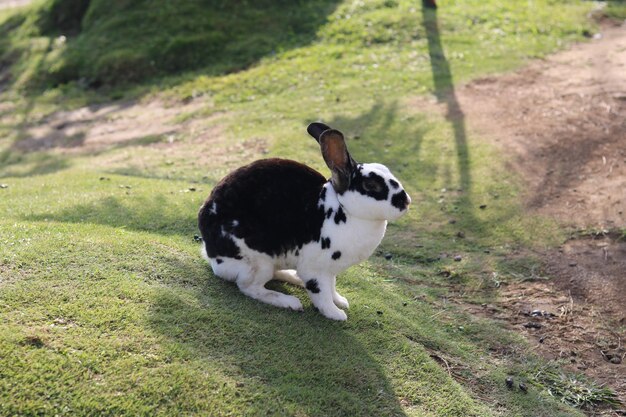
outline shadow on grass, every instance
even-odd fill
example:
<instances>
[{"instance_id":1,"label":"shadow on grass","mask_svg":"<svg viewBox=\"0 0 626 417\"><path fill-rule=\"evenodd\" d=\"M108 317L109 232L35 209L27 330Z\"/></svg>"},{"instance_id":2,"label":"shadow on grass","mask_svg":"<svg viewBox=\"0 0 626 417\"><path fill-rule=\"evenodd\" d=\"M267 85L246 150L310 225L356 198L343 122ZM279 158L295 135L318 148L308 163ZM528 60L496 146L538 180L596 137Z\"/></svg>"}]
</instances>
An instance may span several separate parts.
<instances>
[{"instance_id":1,"label":"shadow on grass","mask_svg":"<svg viewBox=\"0 0 626 417\"><path fill-rule=\"evenodd\" d=\"M413 120L406 120L399 124L398 102L389 103L377 102L370 110L355 117L338 116L328 122L329 124L351 134L348 138L348 145L351 152L359 162L375 162L387 165L407 186L409 182L415 187L417 182L423 181L427 184L431 182L426 178L418 179L418 172L435 174L436 170L433 162L425 161L418 164L423 138L432 126L424 116L412 116Z\"/></svg>"},{"instance_id":2,"label":"shadow on grass","mask_svg":"<svg viewBox=\"0 0 626 417\"><path fill-rule=\"evenodd\" d=\"M125 198L111 196L89 203L75 205L55 213L47 213L25 216L24 220L37 221L53 221L71 223L88 223L97 224L165 235L175 235L192 236L196 230L197 214L196 210L186 210L185 206L172 203L170 199L162 195L158 195L150 198L137 196Z\"/></svg>"},{"instance_id":3,"label":"shadow on grass","mask_svg":"<svg viewBox=\"0 0 626 417\"><path fill-rule=\"evenodd\" d=\"M236 391L237 413L241 415L316 415L349 416L401 416L405 415L383 369L371 352L384 353L379 346L366 346L348 332L347 324L328 321L308 306L302 314L265 305L242 295L234 285L214 277L205 265L194 264L177 266L176 271L187 271L193 276L188 279L198 281L198 276L208 276L209 283L200 283L192 290L173 287L158 292L148 320L151 327L169 341L168 349L182 355L184 360L198 360L218 366L232 382L219 388L224 391ZM302 299L306 297L303 291L285 286L280 290L295 293Z\"/></svg>"},{"instance_id":4,"label":"shadow on grass","mask_svg":"<svg viewBox=\"0 0 626 417\"><path fill-rule=\"evenodd\" d=\"M31 154L7 150L0 152L0 178L11 177L18 177L16 178L50 174L60 171L69 167L70 163L65 157L57 155L42 153Z\"/></svg>"},{"instance_id":5,"label":"shadow on grass","mask_svg":"<svg viewBox=\"0 0 626 417\"><path fill-rule=\"evenodd\" d=\"M446 119L450 124L453 130L457 154L459 175L461 188L465 191L465 198L469 204L472 182L470 167L470 156L467 138L465 115L456 95L453 75L442 44L437 15L437 9L430 7L422 7L423 25L426 31L435 94L438 100L446 105Z\"/></svg>"}]
</instances>

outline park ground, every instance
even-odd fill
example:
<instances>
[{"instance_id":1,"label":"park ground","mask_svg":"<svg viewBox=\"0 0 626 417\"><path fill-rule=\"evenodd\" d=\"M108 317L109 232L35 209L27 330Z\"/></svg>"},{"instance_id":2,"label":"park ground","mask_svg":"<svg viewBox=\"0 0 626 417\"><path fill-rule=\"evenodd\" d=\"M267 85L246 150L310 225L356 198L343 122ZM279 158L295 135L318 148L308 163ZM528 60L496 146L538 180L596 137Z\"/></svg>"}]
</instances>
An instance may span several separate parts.
<instances>
[{"instance_id":1,"label":"park ground","mask_svg":"<svg viewBox=\"0 0 626 417\"><path fill-rule=\"evenodd\" d=\"M0 243L0 313L5 324L0 333L0 414L15 415L308 415L527 416L624 415L626 400L626 213L626 31L621 14L610 16L592 2L526 11L535 26L511 36L514 19L493 2L483 2L485 16L443 0L439 12L416 9L402 2L325 2L331 17L317 36L240 68L203 74L111 85L101 67L82 69L85 79L42 90L41 81L78 71L58 57L64 45L43 54L37 44L65 42L58 37L17 37L11 51L29 50L30 56L0 68ZM386 162L403 182L415 201L408 217L389 227L388 235L371 260L340 277L339 288L351 301L347 324L327 322L306 303L303 314L278 310L245 298L235 288L215 278L199 256L195 213L215 182L238 165L269 155L298 159L326 172L313 141L302 132L307 122L320 118L345 132L356 159ZM423 27L408 37L409 49L389 40L413 29L389 10L398 6ZM360 34L344 20L383 20L384 26ZM275 288L306 299L305 291L278 283ZM65 70L42 76L43 62ZM548 24L553 13L563 13L561 27ZM513 377L513 390L504 382Z\"/></svg>"}]
</instances>

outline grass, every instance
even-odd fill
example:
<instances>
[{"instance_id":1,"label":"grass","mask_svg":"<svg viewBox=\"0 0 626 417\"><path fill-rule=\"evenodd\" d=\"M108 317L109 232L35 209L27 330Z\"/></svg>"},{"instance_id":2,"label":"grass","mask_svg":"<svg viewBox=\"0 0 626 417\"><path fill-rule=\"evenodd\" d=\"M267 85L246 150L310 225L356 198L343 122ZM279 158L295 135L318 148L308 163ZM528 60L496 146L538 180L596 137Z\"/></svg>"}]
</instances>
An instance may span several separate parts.
<instances>
[{"instance_id":1,"label":"grass","mask_svg":"<svg viewBox=\"0 0 626 417\"><path fill-rule=\"evenodd\" d=\"M622 0L614 0L606 2L606 7L605 14L610 18L620 21L626 20L626 1Z\"/></svg>"},{"instance_id":2,"label":"grass","mask_svg":"<svg viewBox=\"0 0 626 417\"><path fill-rule=\"evenodd\" d=\"M0 15L0 52L10 74L0 114L0 191L0 415L171 415L574 416L583 414L539 386L526 393L508 390L503 382L508 374L523 379L543 364L520 338L490 321L468 315L447 299L461 287L466 302L475 302L500 279L515 279L534 270L532 258L508 262L507 255L518 248L540 248L559 243L566 235L550 220L525 216L520 206L520 183L505 169L505 157L466 128L463 117L444 117L428 108L430 98L455 113L454 85L474 77L506 71L582 37L593 26L584 16L594 5L589 2L554 2L440 1L439 12L425 11L413 1L261 2L187 2L181 7L165 2L147 11L143 2L92 2L77 16L57 13L62 2L39 2L32 7ZM295 158L327 173L314 142L301 133L307 122L320 118L346 132L355 159L389 164L416 201L409 215L389 227L387 237L373 258L341 275L337 285L351 303L348 323L329 322L314 311L302 290L281 284L272 285L305 301L304 314L278 310L242 296L234 286L213 277L195 242L197 208L228 167L217 159L201 167L191 158L177 158L156 147L162 136L138 137L123 148L114 146L93 154L70 154L56 149L25 153L19 145L28 139L28 126L51 112L118 97L138 99L145 95L175 102L193 99L205 104L200 110L176 117L180 123L216 116L225 129L216 146L237 146L259 138L268 144L269 155ZM194 151L193 136L177 138L180 147ZM269 25L265 36L254 38L260 21ZM63 44L54 46L61 26L67 34ZM202 55L213 43L222 47L218 53ZM181 56L180 68L168 66L174 56ZM240 154L241 164L261 155ZM117 166L109 161L128 154ZM156 66L137 65L152 59Z\"/></svg>"}]
</instances>

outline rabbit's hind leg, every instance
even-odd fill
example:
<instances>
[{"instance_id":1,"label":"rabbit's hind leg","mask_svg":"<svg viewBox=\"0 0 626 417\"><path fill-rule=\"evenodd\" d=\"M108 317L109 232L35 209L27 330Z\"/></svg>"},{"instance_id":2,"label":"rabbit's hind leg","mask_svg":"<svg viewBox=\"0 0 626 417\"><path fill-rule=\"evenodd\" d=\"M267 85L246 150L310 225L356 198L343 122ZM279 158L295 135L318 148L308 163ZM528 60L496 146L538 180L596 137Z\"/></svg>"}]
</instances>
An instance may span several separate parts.
<instances>
[{"instance_id":1,"label":"rabbit's hind leg","mask_svg":"<svg viewBox=\"0 0 626 417\"><path fill-rule=\"evenodd\" d=\"M250 267L247 263L241 260L233 258L226 257L208 258L207 258L215 275L227 281L233 282L237 282L239 276L244 276L249 275Z\"/></svg>"},{"instance_id":2,"label":"rabbit's hind leg","mask_svg":"<svg viewBox=\"0 0 626 417\"><path fill-rule=\"evenodd\" d=\"M265 288L265 284L273 278L274 272L274 266L270 263L260 262L253 266L246 264L248 268L244 273L240 273L236 280L238 286L241 292L252 298L277 307L288 308L293 310L302 311L303 307L299 299L294 296L285 294Z\"/></svg>"}]
</instances>

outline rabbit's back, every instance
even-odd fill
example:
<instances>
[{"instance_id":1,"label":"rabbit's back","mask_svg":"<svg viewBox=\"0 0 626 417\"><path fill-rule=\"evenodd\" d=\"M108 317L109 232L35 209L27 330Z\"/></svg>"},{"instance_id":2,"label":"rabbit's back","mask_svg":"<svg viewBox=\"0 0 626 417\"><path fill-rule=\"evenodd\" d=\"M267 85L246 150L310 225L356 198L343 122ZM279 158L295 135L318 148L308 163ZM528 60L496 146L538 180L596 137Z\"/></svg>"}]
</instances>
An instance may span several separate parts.
<instances>
[{"instance_id":1,"label":"rabbit's back","mask_svg":"<svg viewBox=\"0 0 626 417\"><path fill-rule=\"evenodd\" d=\"M321 227L324 219L323 209L318 207L319 196L326 179L318 172L298 162L283 159L273 158L257 161L236 170L220 181L200 210L199 217L199 227L206 246L207 253L210 258L223 257L240 258L239 248L231 237L242 239L250 249L273 256L278 256L298 249L308 242L319 240Z\"/></svg>"}]
</instances>

